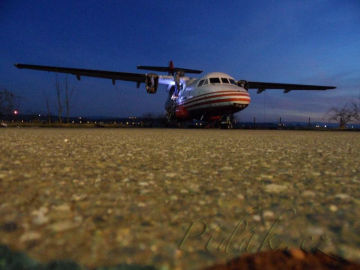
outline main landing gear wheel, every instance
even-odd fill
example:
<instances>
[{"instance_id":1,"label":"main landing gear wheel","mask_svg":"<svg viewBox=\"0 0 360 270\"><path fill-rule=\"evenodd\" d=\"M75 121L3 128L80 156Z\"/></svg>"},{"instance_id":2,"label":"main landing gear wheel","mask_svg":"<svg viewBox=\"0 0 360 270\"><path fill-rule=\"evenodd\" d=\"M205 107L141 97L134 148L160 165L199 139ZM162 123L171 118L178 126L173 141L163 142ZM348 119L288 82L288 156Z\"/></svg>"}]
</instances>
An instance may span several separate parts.
<instances>
[{"instance_id":1,"label":"main landing gear wheel","mask_svg":"<svg viewBox=\"0 0 360 270\"><path fill-rule=\"evenodd\" d=\"M228 116L224 116L220 121L220 128L223 129L233 129L233 116L231 115L226 115Z\"/></svg>"}]
</instances>

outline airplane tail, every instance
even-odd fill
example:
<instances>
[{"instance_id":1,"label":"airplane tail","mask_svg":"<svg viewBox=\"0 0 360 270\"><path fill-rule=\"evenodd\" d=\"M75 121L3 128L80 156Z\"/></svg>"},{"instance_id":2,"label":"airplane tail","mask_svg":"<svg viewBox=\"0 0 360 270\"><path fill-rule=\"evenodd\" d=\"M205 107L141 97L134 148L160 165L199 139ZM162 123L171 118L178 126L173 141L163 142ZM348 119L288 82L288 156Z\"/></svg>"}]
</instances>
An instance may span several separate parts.
<instances>
[{"instance_id":1,"label":"airplane tail","mask_svg":"<svg viewBox=\"0 0 360 270\"><path fill-rule=\"evenodd\" d=\"M163 72L167 72L172 75L173 75L177 72L192 73L198 74L203 72L201 70L197 70L184 68L174 67L173 61L169 61L169 66L165 67L157 66L137 66L137 69L147 70Z\"/></svg>"}]
</instances>

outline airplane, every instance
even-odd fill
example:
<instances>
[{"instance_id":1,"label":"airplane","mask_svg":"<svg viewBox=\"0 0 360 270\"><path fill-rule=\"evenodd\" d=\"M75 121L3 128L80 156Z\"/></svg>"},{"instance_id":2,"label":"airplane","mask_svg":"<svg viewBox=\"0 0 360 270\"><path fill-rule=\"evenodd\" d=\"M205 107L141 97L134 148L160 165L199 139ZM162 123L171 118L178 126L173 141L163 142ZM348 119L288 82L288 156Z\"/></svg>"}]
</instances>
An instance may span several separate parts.
<instances>
[{"instance_id":1,"label":"airplane","mask_svg":"<svg viewBox=\"0 0 360 270\"><path fill-rule=\"evenodd\" d=\"M137 88L144 82L147 93L156 94L159 84L167 85L168 97L165 103L165 108L168 121L176 121L179 123L192 120L198 120L210 123L215 123L214 126L219 126L228 128L232 127L233 114L247 108L251 100L248 89L257 89L257 94L261 93L267 89L283 89L285 93L295 90L323 90L334 89L337 87L331 86L326 86L262 82L258 82L242 80L236 80L228 74L217 72L209 73L200 78L187 77L184 73L198 74L203 71L192 69L175 67L172 60L167 67L161 66L137 66L138 69L160 72L167 72L167 75L159 75L155 73L132 73L87 69L60 67L23 64L15 64L15 67L22 69L28 69L73 74L79 80L84 76L104 78L112 80L113 85L115 85L116 80L133 81L137 83Z\"/></svg>"}]
</instances>

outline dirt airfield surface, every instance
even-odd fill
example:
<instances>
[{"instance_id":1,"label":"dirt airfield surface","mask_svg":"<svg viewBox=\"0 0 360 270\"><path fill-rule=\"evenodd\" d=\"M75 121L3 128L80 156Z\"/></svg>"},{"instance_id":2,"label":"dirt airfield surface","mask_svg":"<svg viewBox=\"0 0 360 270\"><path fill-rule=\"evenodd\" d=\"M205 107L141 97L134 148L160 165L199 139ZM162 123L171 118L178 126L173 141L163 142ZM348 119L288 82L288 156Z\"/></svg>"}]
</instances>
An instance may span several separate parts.
<instances>
[{"instance_id":1,"label":"dirt airfield surface","mask_svg":"<svg viewBox=\"0 0 360 270\"><path fill-rule=\"evenodd\" d=\"M160 269L199 269L228 260L244 253L286 247L310 249L316 247L354 261L360 262L360 132L277 131L146 129L0 129L0 243L24 252L33 258L44 262L56 259L72 260L88 267L109 266L122 263L152 265Z\"/></svg>"}]
</instances>

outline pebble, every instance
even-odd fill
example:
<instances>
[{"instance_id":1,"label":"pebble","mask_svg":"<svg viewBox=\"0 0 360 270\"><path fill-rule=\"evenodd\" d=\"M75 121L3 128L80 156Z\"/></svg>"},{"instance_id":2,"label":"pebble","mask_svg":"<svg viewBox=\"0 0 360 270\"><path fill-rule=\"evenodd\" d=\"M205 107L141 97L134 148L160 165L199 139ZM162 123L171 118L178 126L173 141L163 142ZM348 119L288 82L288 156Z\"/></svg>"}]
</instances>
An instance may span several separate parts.
<instances>
[{"instance_id":1,"label":"pebble","mask_svg":"<svg viewBox=\"0 0 360 270\"><path fill-rule=\"evenodd\" d=\"M302 195L305 197L315 197L316 195L316 193L312 191L308 190L307 190L303 192L302 191Z\"/></svg>"},{"instance_id":2,"label":"pebble","mask_svg":"<svg viewBox=\"0 0 360 270\"><path fill-rule=\"evenodd\" d=\"M336 198L343 200L348 200L352 198L348 195L343 193L338 193L340 194L336 194L335 197Z\"/></svg>"},{"instance_id":3,"label":"pebble","mask_svg":"<svg viewBox=\"0 0 360 270\"><path fill-rule=\"evenodd\" d=\"M287 189L287 186L283 185L273 184L269 184L265 186L265 191L271 193L279 193Z\"/></svg>"},{"instance_id":4,"label":"pebble","mask_svg":"<svg viewBox=\"0 0 360 270\"><path fill-rule=\"evenodd\" d=\"M48 208L46 207L41 207L40 209L36 210L35 209L32 213L33 218L32 219L32 223L36 225L42 225L48 222L49 220L49 219L46 215L47 211L48 213Z\"/></svg>"},{"instance_id":5,"label":"pebble","mask_svg":"<svg viewBox=\"0 0 360 270\"><path fill-rule=\"evenodd\" d=\"M79 201L83 200L87 198L87 195L85 194L73 194L71 198L71 199L75 201Z\"/></svg>"},{"instance_id":6,"label":"pebble","mask_svg":"<svg viewBox=\"0 0 360 270\"><path fill-rule=\"evenodd\" d=\"M36 225L42 225L48 222L49 220L49 218L42 213L38 213L40 214L34 216L32 220L32 223Z\"/></svg>"},{"instance_id":7,"label":"pebble","mask_svg":"<svg viewBox=\"0 0 360 270\"><path fill-rule=\"evenodd\" d=\"M139 182L138 185L143 186L147 186L150 185L146 182Z\"/></svg>"},{"instance_id":8,"label":"pebble","mask_svg":"<svg viewBox=\"0 0 360 270\"><path fill-rule=\"evenodd\" d=\"M71 210L71 209L70 205L66 204L61 204L63 205L55 206L54 205L54 210L57 211L62 211L66 212Z\"/></svg>"},{"instance_id":9,"label":"pebble","mask_svg":"<svg viewBox=\"0 0 360 270\"><path fill-rule=\"evenodd\" d=\"M120 243L121 245L125 245L129 244L130 240L131 240L130 229L128 228L120 228L122 229L118 229L116 233L116 241Z\"/></svg>"},{"instance_id":10,"label":"pebble","mask_svg":"<svg viewBox=\"0 0 360 270\"><path fill-rule=\"evenodd\" d=\"M137 207L144 207L147 205L145 203L141 202L140 201L137 205L139 206Z\"/></svg>"},{"instance_id":11,"label":"pebble","mask_svg":"<svg viewBox=\"0 0 360 270\"><path fill-rule=\"evenodd\" d=\"M323 235L324 231L321 227L309 226L311 227L308 227L307 231L312 235L319 235L317 236Z\"/></svg>"},{"instance_id":12,"label":"pebble","mask_svg":"<svg viewBox=\"0 0 360 270\"><path fill-rule=\"evenodd\" d=\"M60 232L72 229L78 226L77 225L77 224L72 222L68 220L64 221L61 221L53 224L49 226L50 229L55 232Z\"/></svg>"},{"instance_id":13,"label":"pebble","mask_svg":"<svg viewBox=\"0 0 360 270\"><path fill-rule=\"evenodd\" d=\"M305 259L305 255L303 251L299 249L290 249L289 252L293 258L294 257L296 259L301 260Z\"/></svg>"},{"instance_id":14,"label":"pebble","mask_svg":"<svg viewBox=\"0 0 360 270\"><path fill-rule=\"evenodd\" d=\"M264 219L273 219L274 217L274 213L271 211L267 210L263 212L263 215Z\"/></svg>"},{"instance_id":15,"label":"pebble","mask_svg":"<svg viewBox=\"0 0 360 270\"><path fill-rule=\"evenodd\" d=\"M269 179L271 180L275 177L273 175L269 174L260 174L260 179Z\"/></svg>"},{"instance_id":16,"label":"pebble","mask_svg":"<svg viewBox=\"0 0 360 270\"><path fill-rule=\"evenodd\" d=\"M329 209L331 210L329 211L336 212L338 210L337 206L333 205L330 205Z\"/></svg>"},{"instance_id":17,"label":"pebble","mask_svg":"<svg viewBox=\"0 0 360 270\"><path fill-rule=\"evenodd\" d=\"M245 195L239 194L237 196L238 199L243 200L244 200L245 197L243 196Z\"/></svg>"},{"instance_id":18,"label":"pebble","mask_svg":"<svg viewBox=\"0 0 360 270\"><path fill-rule=\"evenodd\" d=\"M21 235L20 240L20 242L24 242L37 240L41 238L41 234L38 232L32 231L28 231L30 232L27 232Z\"/></svg>"},{"instance_id":19,"label":"pebble","mask_svg":"<svg viewBox=\"0 0 360 270\"><path fill-rule=\"evenodd\" d=\"M229 166L225 166L219 169L222 171L229 171L233 170L233 167Z\"/></svg>"}]
</instances>

